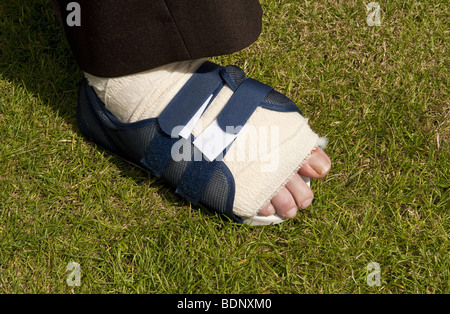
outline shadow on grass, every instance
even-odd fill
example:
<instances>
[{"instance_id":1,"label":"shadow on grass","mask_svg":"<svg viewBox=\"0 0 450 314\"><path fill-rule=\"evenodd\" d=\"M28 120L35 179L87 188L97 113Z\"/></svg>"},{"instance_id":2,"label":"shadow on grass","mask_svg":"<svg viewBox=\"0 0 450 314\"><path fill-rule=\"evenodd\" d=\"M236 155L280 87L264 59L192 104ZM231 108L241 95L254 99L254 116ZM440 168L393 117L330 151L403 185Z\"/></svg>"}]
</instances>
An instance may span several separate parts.
<instances>
[{"instance_id":1,"label":"shadow on grass","mask_svg":"<svg viewBox=\"0 0 450 314\"><path fill-rule=\"evenodd\" d=\"M1 39L0 52L1 56L0 67L1 75L17 87L21 87L39 98L43 104L49 106L70 125L75 128L75 106L78 83L81 77L81 73L76 64L55 14L50 5L49 1L43 0L28 1L24 0L4 0L0 6L0 14L1 20L0 25Z\"/></svg>"},{"instance_id":2,"label":"shadow on grass","mask_svg":"<svg viewBox=\"0 0 450 314\"><path fill-rule=\"evenodd\" d=\"M82 78L82 73L76 63L55 13L48 0L3 0L0 6L0 73L1 77L12 83L15 88L23 88L39 99L43 105L48 107L61 118L73 132L81 135L76 122L76 105L79 82ZM115 156L110 159L121 172L123 176L131 178L138 185L147 179L156 179L143 170L124 162ZM158 193L162 198L183 206L190 206L185 200L173 193L173 189L158 178L151 184L157 187ZM194 206L207 215L212 215L201 207Z\"/></svg>"}]
</instances>

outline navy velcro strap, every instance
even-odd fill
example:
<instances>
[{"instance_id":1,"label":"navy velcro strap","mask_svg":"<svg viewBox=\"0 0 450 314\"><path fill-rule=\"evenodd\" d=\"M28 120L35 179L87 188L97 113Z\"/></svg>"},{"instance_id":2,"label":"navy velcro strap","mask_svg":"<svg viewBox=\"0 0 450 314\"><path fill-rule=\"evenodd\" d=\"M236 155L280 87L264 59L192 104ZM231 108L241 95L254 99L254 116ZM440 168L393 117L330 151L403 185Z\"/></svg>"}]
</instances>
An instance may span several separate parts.
<instances>
[{"instance_id":1,"label":"navy velcro strap","mask_svg":"<svg viewBox=\"0 0 450 314\"><path fill-rule=\"evenodd\" d=\"M210 162L206 160L202 159L201 161L191 161L185 171L176 190L176 194L177 193L185 198L189 201L194 204L198 204L204 191L218 167L220 162L216 161Z\"/></svg>"},{"instance_id":2,"label":"navy velcro strap","mask_svg":"<svg viewBox=\"0 0 450 314\"><path fill-rule=\"evenodd\" d=\"M172 135L174 128L186 125L210 96L216 93L224 84L222 78L219 73L223 67L214 64L210 62L205 62L193 75L190 80L186 83L180 91L172 100L160 115L158 121L163 131L168 135Z\"/></svg>"},{"instance_id":3,"label":"navy velcro strap","mask_svg":"<svg viewBox=\"0 0 450 314\"><path fill-rule=\"evenodd\" d=\"M222 130L226 131L239 132L236 127L240 126L244 126L255 110L259 106L266 96L273 88L258 81L251 79L245 79L237 89L225 107L217 117L217 121ZM227 130L227 127L235 127L228 130Z\"/></svg>"},{"instance_id":4,"label":"navy velcro strap","mask_svg":"<svg viewBox=\"0 0 450 314\"><path fill-rule=\"evenodd\" d=\"M172 160L171 151L172 147L179 139L170 137L163 133L157 132L154 137L150 143L146 152L144 156L141 160L141 163L155 175L158 177L161 177L164 171L171 161Z\"/></svg>"}]
</instances>

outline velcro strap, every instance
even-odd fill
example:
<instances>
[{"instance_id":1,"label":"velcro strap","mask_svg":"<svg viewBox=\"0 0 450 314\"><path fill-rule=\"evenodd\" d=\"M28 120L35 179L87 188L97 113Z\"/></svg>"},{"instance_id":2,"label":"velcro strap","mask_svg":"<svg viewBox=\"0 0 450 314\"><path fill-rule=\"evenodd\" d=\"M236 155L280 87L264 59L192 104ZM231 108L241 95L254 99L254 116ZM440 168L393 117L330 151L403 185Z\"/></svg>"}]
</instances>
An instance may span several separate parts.
<instances>
[{"instance_id":1,"label":"velcro strap","mask_svg":"<svg viewBox=\"0 0 450 314\"><path fill-rule=\"evenodd\" d=\"M198 204L205 189L215 172L219 165L218 161L210 162L204 159L200 161L192 160L184 172L180 182L177 187L176 192L177 193L185 198L189 201L194 204Z\"/></svg>"},{"instance_id":2,"label":"velcro strap","mask_svg":"<svg viewBox=\"0 0 450 314\"><path fill-rule=\"evenodd\" d=\"M171 153L172 147L179 139L171 137L159 131L155 135L150 143L146 152L144 156L141 160L141 163L157 177L161 177L164 171L171 161L172 159Z\"/></svg>"},{"instance_id":3,"label":"velcro strap","mask_svg":"<svg viewBox=\"0 0 450 314\"><path fill-rule=\"evenodd\" d=\"M178 134L171 134L177 126L179 131L181 126L185 126L199 110L205 102L207 100L223 86L223 80L219 73L223 68L210 62L205 62L194 74L167 106L161 114L158 119L161 128L167 135L178 136Z\"/></svg>"},{"instance_id":4,"label":"velcro strap","mask_svg":"<svg viewBox=\"0 0 450 314\"><path fill-rule=\"evenodd\" d=\"M243 127L256 109L262 102L266 96L273 88L258 81L248 78L240 85L224 108L218 116L217 121L222 130L227 131L227 126L230 130L239 126Z\"/></svg>"},{"instance_id":5,"label":"velcro strap","mask_svg":"<svg viewBox=\"0 0 450 314\"><path fill-rule=\"evenodd\" d=\"M229 101L213 123L201 133L194 142L194 145L202 152L206 159L211 161L223 156L225 150L237 137L251 116L266 96L273 88L258 81L251 79L246 79L236 90Z\"/></svg>"}]
</instances>

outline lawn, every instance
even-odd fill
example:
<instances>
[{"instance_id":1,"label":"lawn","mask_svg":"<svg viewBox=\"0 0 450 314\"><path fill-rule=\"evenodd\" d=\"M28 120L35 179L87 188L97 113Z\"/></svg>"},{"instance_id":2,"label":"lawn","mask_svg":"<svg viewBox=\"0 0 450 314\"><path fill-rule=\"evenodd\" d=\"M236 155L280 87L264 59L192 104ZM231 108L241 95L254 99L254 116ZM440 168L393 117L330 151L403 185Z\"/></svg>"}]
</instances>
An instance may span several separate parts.
<instances>
[{"instance_id":1,"label":"lawn","mask_svg":"<svg viewBox=\"0 0 450 314\"><path fill-rule=\"evenodd\" d=\"M275 87L295 101L316 131L330 140L326 150L333 162L332 172L324 179L311 182L315 197L312 207L300 211L295 219L276 226L252 227L235 224L182 200L163 182L107 153L84 139L76 128L75 113L78 84L82 75L75 63L53 11L47 0L1 0L0 8L0 293L362 293L450 293L449 226L450 113L449 98L449 10L447 1L380 1L381 26L369 26L366 20L366 1L327 1L263 0L264 26L260 39L248 48L233 55L212 58L216 63L240 65L252 77ZM70 262L79 263L81 273L80 286L67 285L71 273L65 269ZM379 264L379 284L367 284L371 273L366 267L372 262Z\"/></svg>"}]
</instances>

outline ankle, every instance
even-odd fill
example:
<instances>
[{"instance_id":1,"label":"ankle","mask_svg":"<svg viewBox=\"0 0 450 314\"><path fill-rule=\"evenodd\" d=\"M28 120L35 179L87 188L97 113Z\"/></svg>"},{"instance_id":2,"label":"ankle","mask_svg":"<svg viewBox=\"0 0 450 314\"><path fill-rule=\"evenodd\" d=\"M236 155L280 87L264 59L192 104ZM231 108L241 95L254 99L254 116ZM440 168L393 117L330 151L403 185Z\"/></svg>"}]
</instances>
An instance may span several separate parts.
<instances>
[{"instance_id":1,"label":"ankle","mask_svg":"<svg viewBox=\"0 0 450 314\"><path fill-rule=\"evenodd\" d=\"M97 77L85 72L84 74L90 84L94 89L99 97L105 104L107 109L117 118L121 121L127 123L135 122L141 120L158 117L162 111L206 59L196 59L198 60L183 61L169 64L147 71L121 77L107 78Z\"/></svg>"}]
</instances>

